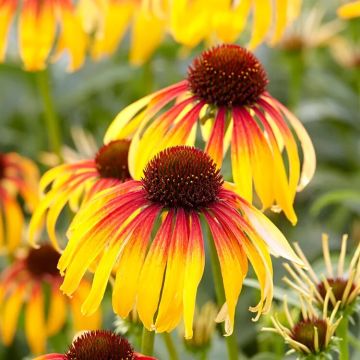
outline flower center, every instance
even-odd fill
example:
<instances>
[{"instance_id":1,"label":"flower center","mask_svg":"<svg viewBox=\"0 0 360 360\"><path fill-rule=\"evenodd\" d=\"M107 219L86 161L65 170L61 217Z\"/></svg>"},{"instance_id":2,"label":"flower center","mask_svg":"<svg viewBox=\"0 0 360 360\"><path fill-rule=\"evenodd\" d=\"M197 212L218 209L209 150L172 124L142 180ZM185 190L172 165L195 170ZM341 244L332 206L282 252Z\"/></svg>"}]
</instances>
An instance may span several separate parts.
<instances>
[{"instance_id":1,"label":"flower center","mask_svg":"<svg viewBox=\"0 0 360 360\"><path fill-rule=\"evenodd\" d=\"M27 268L30 273L36 277L42 277L50 275L51 276L59 276L59 270L57 269L57 265L60 255L49 245L44 245L37 249L31 249L28 254L25 260Z\"/></svg>"},{"instance_id":2,"label":"flower center","mask_svg":"<svg viewBox=\"0 0 360 360\"><path fill-rule=\"evenodd\" d=\"M190 90L208 103L213 105L230 107L237 106L251 105L256 102L259 97L265 90L268 81L265 71L257 58L249 51L237 45L220 45L202 53L199 57L195 58L192 65L188 68L188 78Z\"/></svg>"},{"instance_id":3,"label":"flower center","mask_svg":"<svg viewBox=\"0 0 360 360\"><path fill-rule=\"evenodd\" d=\"M329 285L332 289L332 293L333 293L337 303L337 301L342 301L343 295L347 286L348 282L348 280L343 278L328 278L327 281ZM325 299L327 290L327 288L324 282L320 282L317 287L320 294L323 299ZM355 285L351 283L351 287L349 292L347 293L349 294L355 289ZM329 310L333 310L333 305L331 301L329 301Z\"/></svg>"},{"instance_id":4,"label":"flower center","mask_svg":"<svg viewBox=\"0 0 360 360\"><path fill-rule=\"evenodd\" d=\"M192 209L197 210L201 208L209 206L213 202L217 201L219 192L223 183L223 179L213 160L205 153L200 150L193 147L183 146L177 146L165 150L156 155L147 165L144 171L144 176L142 180L143 186L148 195L148 199L155 203L159 203L167 208L183 208L188 210Z\"/></svg>"},{"instance_id":5,"label":"flower center","mask_svg":"<svg viewBox=\"0 0 360 360\"><path fill-rule=\"evenodd\" d=\"M130 141L126 140L117 140L111 142L108 144L101 147L98 152L95 159L96 167L101 177L106 178L115 178L123 182L131 178L128 167L128 156Z\"/></svg>"},{"instance_id":6,"label":"flower center","mask_svg":"<svg viewBox=\"0 0 360 360\"><path fill-rule=\"evenodd\" d=\"M76 338L73 342L65 356L69 360L131 360L135 359L133 350L128 341L120 336L109 331L101 330L96 330L87 332Z\"/></svg>"},{"instance_id":7,"label":"flower center","mask_svg":"<svg viewBox=\"0 0 360 360\"><path fill-rule=\"evenodd\" d=\"M290 335L292 339L306 346L310 349L312 353L316 353L317 351L315 348L314 340L315 338L315 332L314 328L317 327L318 336L319 352L325 349L327 344L326 343L326 339L327 325L326 321L318 318L312 318L314 319L309 319L298 322L291 331Z\"/></svg>"}]
</instances>

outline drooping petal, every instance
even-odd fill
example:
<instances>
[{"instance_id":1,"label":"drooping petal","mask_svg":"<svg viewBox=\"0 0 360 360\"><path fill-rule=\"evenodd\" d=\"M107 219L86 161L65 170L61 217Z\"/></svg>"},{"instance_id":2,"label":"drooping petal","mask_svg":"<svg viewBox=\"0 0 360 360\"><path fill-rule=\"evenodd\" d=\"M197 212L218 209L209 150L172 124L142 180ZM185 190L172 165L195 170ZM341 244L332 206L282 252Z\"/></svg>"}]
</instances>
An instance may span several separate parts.
<instances>
[{"instance_id":1,"label":"drooping petal","mask_svg":"<svg viewBox=\"0 0 360 360\"><path fill-rule=\"evenodd\" d=\"M223 145L225 132L226 110L225 108L219 108L216 117L211 133L209 140L206 146L206 150L205 150L214 161L218 165L216 166L221 169L224 152L224 147Z\"/></svg>"},{"instance_id":2,"label":"drooping petal","mask_svg":"<svg viewBox=\"0 0 360 360\"><path fill-rule=\"evenodd\" d=\"M133 22L131 37L130 58L130 62L135 65L141 65L148 60L156 48L160 45L165 33L165 21L149 11L143 6L135 12Z\"/></svg>"},{"instance_id":3,"label":"drooping petal","mask_svg":"<svg viewBox=\"0 0 360 360\"><path fill-rule=\"evenodd\" d=\"M22 304L24 303L25 286L18 286L6 299L2 300L1 324L0 329L3 343L8 346L12 343L17 327L18 320Z\"/></svg>"},{"instance_id":4,"label":"drooping petal","mask_svg":"<svg viewBox=\"0 0 360 360\"><path fill-rule=\"evenodd\" d=\"M5 217L6 231L7 249L9 253L13 252L17 248L21 241L23 226L24 218L20 207L16 201L16 199L12 199L10 196L6 195L2 197L4 201L3 204L3 209Z\"/></svg>"},{"instance_id":5,"label":"drooping petal","mask_svg":"<svg viewBox=\"0 0 360 360\"><path fill-rule=\"evenodd\" d=\"M253 10L253 17L252 32L251 39L248 45L248 48L253 49L257 47L264 39L268 32L271 26L272 20L272 14L273 8L271 0L252 0L253 6L252 5Z\"/></svg>"},{"instance_id":6,"label":"drooping petal","mask_svg":"<svg viewBox=\"0 0 360 360\"><path fill-rule=\"evenodd\" d=\"M174 216L174 211L170 210L167 214L154 239L151 245L140 274L138 294L137 295L137 310L140 318L145 327L150 331L152 328L154 315L158 307L160 293L163 282L163 277L167 261L171 238L172 228L172 224Z\"/></svg>"},{"instance_id":7,"label":"drooping petal","mask_svg":"<svg viewBox=\"0 0 360 360\"><path fill-rule=\"evenodd\" d=\"M356 1L352 1L346 4L344 4L337 9L337 13L339 17L345 19L349 19L353 18L360 17L360 1L358 0Z\"/></svg>"},{"instance_id":8,"label":"drooping petal","mask_svg":"<svg viewBox=\"0 0 360 360\"><path fill-rule=\"evenodd\" d=\"M184 209L176 209L175 222L172 235L169 246L169 250L163 287L157 317L156 315L155 327L156 331L161 332L166 331L170 331L177 326L182 316L183 304L183 296L185 272L185 266L187 258L189 235L189 231Z\"/></svg>"},{"instance_id":9,"label":"drooping petal","mask_svg":"<svg viewBox=\"0 0 360 360\"><path fill-rule=\"evenodd\" d=\"M25 69L29 71L38 71L45 68L47 59L52 48L55 36L56 24L54 4L54 0L49 0L44 2L40 2L36 0L24 0L22 10L19 17L19 51L24 64Z\"/></svg>"},{"instance_id":10,"label":"drooping petal","mask_svg":"<svg viewBox=\"0 0 360 360\"><path fill-rule=\"evenodd\" d=\"M141 225L135 229L124 250L119 261L116 273L116 277L113 292L112 302L114 311L123 318L127 317L133 307L135 302L139 279L140 274L144 261L148 244L154 224L159 212L159 208L156 206L151 206L145 210L144 209L145 218Z\"/></svg>"},{"instance_id":11,"label":"drooping petal","mask_svg":"<svg viewBox=\"0 0 360 360\"><path fill-rule=\"evenodd\" d=\"M273 46L280 40L285 30L287 24L288 18L288 4L293 0L276 0L276 2L274 6L275 14L274 28L272 36L270 41L270 45Z\"/></svg>"},{"instance_id":12,"label":"drooping petal","mask_svg":"<svg viewBox=\"0 0 360 360\"><path fill-rule=\"evenodd\" d=\"M0 3L0 63L4 61L7 45L7 39L10 25L16 9L17 4L17 0L1 0Z\"/></svg>"},{"instance_id":13,"label":"drooping petal","mask_svg":"<svg viewBox=\"0 0 360 360\"><path fill-rule=\"evenodd\" d=\"M59 291L59 283L54 283L51 290L50 303L48 317L46 326L46 330L47 336L51 336L57 334L61 329L64 325L66 321L67 315L66 299L64 295Z\"/></svg>"},{"instance_id":14,"label":"drooping petal","mask_svg":"<svg viewBox=\"0 0 360 360\"><path fill-rule=\"evenodd\" d=\"M184 279L183 302L183 313L185 328L185 338L192 338L193 334L193 328L192 330L196 299L197 289L203 274L205 262L204 247L201 225L198 215L192 212L189 216L189 230L190 228L189 240L186 258Z\"/></svg>"},{"instance_id":15,"label":"drooping petal","mask_svg":"<svg viewBox=\"0 0 360 360\"><path fill-rule=\"evenodd\" d=\"M45 310L44 297L40 285L36 285L32 290L32 292L26 306L25 313L25 332L28 344L33 354L39 354L45 352L46 342L46 331L45 314Z\"/></svg>"}]
</instances>

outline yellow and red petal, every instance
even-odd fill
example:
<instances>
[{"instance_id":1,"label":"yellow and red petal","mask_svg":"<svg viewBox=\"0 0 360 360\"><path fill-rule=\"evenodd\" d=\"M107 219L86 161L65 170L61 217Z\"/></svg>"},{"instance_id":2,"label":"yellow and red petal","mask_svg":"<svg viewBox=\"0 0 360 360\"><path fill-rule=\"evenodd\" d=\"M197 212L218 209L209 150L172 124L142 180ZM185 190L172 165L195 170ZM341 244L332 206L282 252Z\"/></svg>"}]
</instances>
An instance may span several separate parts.
<instances>
[{"instance_id":1,"label":"yellow and red petal","mask_svg":"<svg viewBox=\"0 0 360 360\"><path fill-rule=\"evenodd\" d=\"M10 345L12 342L17 329L17 325L20 312L22 306L24 301L25 291L25 286L19 285L9 296L2 300L1 319L1 323L0 327L2 340L6 346Z\"/></svg>"},{"instance_id":2,"label":"yellow and red petal","mask_svg":"<svg viewBox=\"0 0 360 360\"><path fill-rule=\"evenodd\" d=\"M158 216L160 209L156 206L151 206L143 211L145 217L143 222L134 231L131 237L125 247L122 253L117 267L112 299L113 308L116 313L123 318L127 317L134 306L136 298L136 294L139 286L139 280L140 274L144 261L154 223Z\"/></svg>"},{"instance_id":3,"label":"yellow and red petal","mask_svg":"<svg viewBox=\"0 0 360 360\"><path fill-rule=\"evenodd\" d=\"M46 62L53 45L55 37L56 28L55 7L54 0L49 0L44 2L40 2L36 0L24 0L22 10L19 17L19 46L20 54L24 64L25 69L29 71L36 71L43 70L46 66Z\"/></svg>"},{"instance_id":4,"label":"yellow and red petal","mask_svg":"<svg viewBox=\"0 0 360 360\"><path fill-rule=\"evenodd\" d=\"M160 293L163 283L164 273L168 256L172 230L172 224L174 216L174 211L170 210L167 214L154 239L151 245L140 274L138 291L137 296L137 310L140 318L145 327L149 330L152 330L154 315L158 307Z\"/></svg>"},{"instance_id":5,"label":"yellow and red petal","mask_svg":"<svg viewBox=\"0 0 360 360\"><path fill-rule=\"evenodd\" d=\"M29 298L26 305L25 314L25 332L26 338L32 353L37 354L43 353L45 351L47 334L46 333L45 310L44 297L41 289L41 285L37 285L33 287L33 288Z\"/></svg>"},{"instance_id":6,"label":"yellow and red petal","mask_svg":"<svg viewBox=\"0 0 360 360\"><path fill-rule=\"evenodd\" d=\"M12 20L16 10L17 4L17 0L1 0L0 3L0 63L4 61L7 45L7 39L10 26Z\"/></svg>"}]
</instances>

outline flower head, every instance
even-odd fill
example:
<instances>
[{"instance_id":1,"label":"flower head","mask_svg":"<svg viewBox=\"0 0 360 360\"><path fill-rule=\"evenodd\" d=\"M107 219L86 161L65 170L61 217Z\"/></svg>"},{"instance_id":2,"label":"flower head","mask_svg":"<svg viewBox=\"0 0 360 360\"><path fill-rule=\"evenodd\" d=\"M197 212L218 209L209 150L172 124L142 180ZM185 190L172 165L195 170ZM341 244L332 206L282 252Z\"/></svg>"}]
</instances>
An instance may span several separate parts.
<instances>
[{"instance_id":1,"label":"flower head","mask_svg":"<svg viewBox=\"0 0 360 360\"><path fill-rule=\"evenodd\" d=\"M130 179L130 175L128 169L128 158L129 140L116 140L100 148L92 160L82 160L69 164L63 164L53 168L44 174L40 182L41 191L47 191L36 210L31 220L29 230L29 241L34 244L37 234L42 227L43 219L46 218L47 231L50 239L56 248L59 249L55 232L56 221L65 205L68 203L73 211L77 211L81 203L86 202L98 192Z\"/></svg>"},{"instance_id":2,"label":"flower head","mask_svg":"<svg viewBox=\"0 0 360 360\"><path fill-rule=\"evenodd\" d=\"M49 354L38 357L34 360L44 360L48 359L55 360L113 360L156 360L155 358L135 353L129 342L124 338L119 335L115 334L110 331L102 330L94 330L85 332L76 337L65 354Z\"/></svg>"},{"instance_id":3,"label":"flower head","mask_svg":"<svg viewBox=\"0 0 360 360\"><path fill-rule=\"evenodd\" d=\"M146 164L155 154L169 146L194 144L197 124L201 126L206 151L220 168L227 149L231 145L232 176L237 188L237 192L250 203L255 191L264 209L271 207L277 210L283 210L292 223L296 223L297 219L293 206L296 191L303 189L312 178L315 168L315 155L312 143L301 123L288 109L275 99L266 91L267 79L265 71L257 58L247 50L237 45L220 45L205 52L198 57L189 68L187 79L139 100L121 111L110 126L105 137L105 143L134 134L129 152L130 172L134 179L139 179ZM298 146L290 127L292 127L302 146L303 165L301 174ZM168 110L164 109L174 100L176 101Z\"/></svg>"},{"instance_id":4,"label":"flower head","mask_svg":"<svg viewBox=\"0 0 360 360\"><path fill-rule=\"evenodd\" d=\"M68 296L75 292L81 279L96 258L92 290L82 306L83 313L91 313L97 309L102 299L110 274L115 270L115 280L113 290L113 308L118 315L125 318L133 308L135 302L140 319L147 329L154 329L159 332L170 331L175 328L183 316L185 327L185 338L192 338L192 325L197 289L203 273L205 260L203 238L200 216L204 217L211 231L220 263L226 297L226 303L221 312L222 319L226 321L226 333L232 334L236 304L247 269L248 258L254 268L260 282L261 296L259 304L251 309L259 315L269 310L272 297L272 267L269 252L283 256L294 261L298 261L287 241L280 232L263 214L233 192L224 187L222 178L213 161L206 153L192 147L180 146L162 151L151 160L146 167L141 181L131 180L100 193L84 206L75 216L68 232L69 241L59 261L59 268L65 277L61 288Z\"/></svg>"},{"instance_id":5,"label":"flower head","mask_svg":"<svg viewBox=\"0 0 360 360\"><path fill-rule=\"evenodd\" d=\"M19 52L25 69L29 71L38 71L45 68L54 44L57 43L57 48L55 56L57 57L64 51L68 52L70 56L69 71L77 70L84 62L87 43L87 38L81 26L81 24L75 12L72 0L53 0L49 1L29 0L25 0L21 2L16 0L2 0L0 3L0 21L1 19L0 32L0 62L4 61L6 51L8 31L10 27L12 20L18 10L20 16L17 20Z\"/></svg>"},{"instance_id":6,"label":"flower head","mask_svg":"<svg viewBox=\"0 0 360 360\"><path fill-rule=\"evenodd\" d=\"M38 171L35 165L32 161L15 153L0 153L0 251L12 252L17 248L21 241L24 221L24 216L18 200L19 195L23 200L27 209L32 213L38 202L38 184L39 178ZM4 224L2 223L4 218Z\"/></svg>"},{"instance_id":7,"label":"flower head","mask_svg":"<svg viewBox=\"0 0 360 360\"><path fill-rule=\"evenodd\" d=\"M330 353L335 340L334 335L337 328L342 318L335 319L340 302L338 302L336 306L332 311L330 317L327 316L330 293L328 291L322 310L322 314L318 314L311 303L311 299L303 298L300 294L301 312L301 317L297 320L292 317L288 308L286 296L284 300L284 311L286 315L288 326L282 324L276 315L271 317L274 328L263 328L263 330L277 333L283 337L285 341L291 348L290 352L296 352L301 356L306 357L310 355L320 356Z\"/></svg>"},{"instance_id":8,"label":"flower head","mask_svg":"<svg viewBox=\"0 0 360 360\"><path fill-rule=\"evenodd\" d=\"M1 274L0 285L0 298L1 338L5 345L11 344L15 335L22 305L25 309L25 334L32 353L37 354L44 352L47 338L56 334L65 324L69 307L72 313L75 330L94 329L100 325L100 311L87 318L81 315L79 306L89 291L89 284L85 279L80 283L79 292L70 300L60 292L59 288L61 277L57 268L57 263L60 256L50 245L45 245L37 249L31 249L23 256L17 258L14 263ZM46 294L45 285L50 286L50 306L47 313L45 303Z\"/></svg>"},{"instance_id":9,"label":"flower head","mask_svg":"<svg viewBox=\"0 0 360 360\"><path fill-rule=\"evenodd\" d=\"M306 265L307 270L301 269L295 264L290 265L286 264L284 265L291 278L285 277L285 282L304 296L313 298L318 307L322 307L325 301L327 293L329 292L330 302L327 308L331 311L339 301L340 310L347 311L351 313L354 306L355 306L360 294L360 243L357 247L352 257L347 270L344 269L347 243L347 236L343 235L338 263L336 267L332 264L328 243L328 236L324 234L322 238L323 254L326 267L326 273L316 273L311 266L298 244L295 244L296 252Z\"/></svg>"}]
</instances>

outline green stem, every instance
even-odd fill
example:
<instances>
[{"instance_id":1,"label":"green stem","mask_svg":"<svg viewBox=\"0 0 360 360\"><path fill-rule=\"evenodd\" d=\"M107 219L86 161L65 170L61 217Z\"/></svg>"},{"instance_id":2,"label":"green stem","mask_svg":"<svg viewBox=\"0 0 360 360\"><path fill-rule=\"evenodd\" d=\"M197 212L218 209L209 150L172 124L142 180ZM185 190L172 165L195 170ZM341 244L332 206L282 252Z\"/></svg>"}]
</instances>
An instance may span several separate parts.
<instances>
[{"instance_id":1,"label":"green stem","mask_svg":"<svg viewBox=\"0 0 360 360\"><path fill-rule=\"evenodd\" d=\"M214 241L212 237L208 231L208 239L210 256L213 275L214 279L214 283L217 300L219 306L222 306L225 302L225 294L223 286L221 271L220 264L218 259ZM228 360L239 360L239 355L237 342L234 334L231 335L226 337L226 341L228 354Z\"/></svg>"},{"instance_id":2,"label":"green stem","mask_svg":"<svg viewBox=\"0 0 360 360\"><path fill-rule=\"evenodd\" d=\"M336 331L336 335L341 339L339 346L340 356L339 355L339 360L348 360L349 358L349 339L348 335L349 329L349 322L348 317L344 317L341 321Z\"/></svg>"},{"instance_id":3,"label":"green stem","mask_svg":"<svg viewBox=\"0 0 360 360\"><path fill-rule=\"evenodd\" d=\"M58 117L56 113L53 99L52 94L52 90L50 85L50 81L49 70L48 69L36 73L36 77L38 89L42 102L44 114L44 117L47 129L49 146L54 153L62 160L61 149L62 144L60 126Z\"/></svg>"},{"instance_id":4,"label":"green stem","mask_svg":"<svg viewBox=\"0 0 360 360\"><path fill-rule=\"evenodd\" d=\"M153 353L154 349L155 333L154 331L148 331L144 326L142 336L141 350L142 354L151 356Z\"/></svg>"},{"instance_id":5,"label":"green stem","mask_svg":"<svg viewBox=\"0 0 360 360\"><path fill-rule=\"evenodd\" d=\"M303 77L305 72L305 53L301 50L293 51L289 53L290 76L289 101L289 107L294 111L298 107L301 97L303 81Z\"/></svg>"},{"instance_id":6,"label":"green stem","mask_svg":"<svg viewBox=\"0 0 360 360\"><path fill-rule=\"evenodd\" d=\"M169 360L179 360L179 356L178 356L176 348L172 338L171 334L165 332L165 333L162 334L164 340L169 356Z\"/></svg>"}]
</instances>

